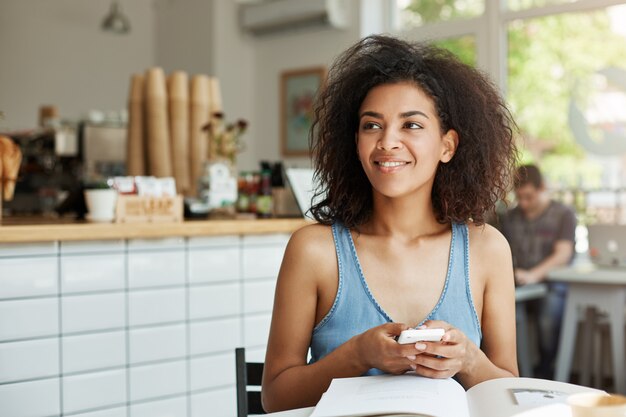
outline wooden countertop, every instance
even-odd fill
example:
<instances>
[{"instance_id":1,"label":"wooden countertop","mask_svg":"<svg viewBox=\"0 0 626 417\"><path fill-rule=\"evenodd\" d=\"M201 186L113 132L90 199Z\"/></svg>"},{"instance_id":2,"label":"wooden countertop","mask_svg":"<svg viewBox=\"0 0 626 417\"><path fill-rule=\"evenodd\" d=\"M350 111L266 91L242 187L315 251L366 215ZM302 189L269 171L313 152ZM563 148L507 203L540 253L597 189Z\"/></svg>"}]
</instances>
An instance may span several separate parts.
<instances>
[{"instance_id":1,"label":"wooden countertop","mask_svg":"<svg viewBox=\"0 0 626 417\"><path fill-rule=\"evenodd\" d=\"M50 241L70 241L93 240L126 239L161 238L179 236L188 237L195 236L240 235L276 233L291 233L310 222L299 218L292 219L214 220L195 220L178 223L137 223L133 224L99 223L94 223L74 221L32 221L28 224L25 220L15 221L5 218L0 226L0 243L20 243Z\"/></svg>"}]
</instances>

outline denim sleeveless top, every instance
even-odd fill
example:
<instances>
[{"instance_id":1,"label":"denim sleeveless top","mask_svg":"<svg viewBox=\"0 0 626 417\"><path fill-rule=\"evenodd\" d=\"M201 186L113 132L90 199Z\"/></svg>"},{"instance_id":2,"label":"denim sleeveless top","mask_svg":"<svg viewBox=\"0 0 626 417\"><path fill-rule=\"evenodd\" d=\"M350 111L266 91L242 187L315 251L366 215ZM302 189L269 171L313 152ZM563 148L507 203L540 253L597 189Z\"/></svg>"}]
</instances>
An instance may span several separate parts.
<instances>
[{"instance_id":1,"label":"denim sleeveless top","mask_svg":"<svg viewBox=\"0 0 626 417\"><path fill-rule=\"evenodd\" d=\"M339 280L337 294L330 310L313 331L311 342L311 363L318 361L354 336L364 332L373 327L393 321L372 296L365 280L350 231L339 222L332 225L333 236L338 260ZM420 325L427 320L443 320L462 331L473 342L479 347L482 335L478 318L471 294L469 278L469 242L467 225L453 223L447 274L443 291L437 304ZM380 370L372 368L365 375L383 374Z\"/></svg>"}]
</instances>

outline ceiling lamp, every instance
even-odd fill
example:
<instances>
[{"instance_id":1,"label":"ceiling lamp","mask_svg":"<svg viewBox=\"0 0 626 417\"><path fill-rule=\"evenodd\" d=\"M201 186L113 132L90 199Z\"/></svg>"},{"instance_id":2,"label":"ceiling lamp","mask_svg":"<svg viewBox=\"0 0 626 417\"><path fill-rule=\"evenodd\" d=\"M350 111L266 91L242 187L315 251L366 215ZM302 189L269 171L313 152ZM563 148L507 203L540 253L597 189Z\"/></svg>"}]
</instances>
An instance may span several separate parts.
<instances>
[{"instance_id":1,"label":"ceiling lamp","mask_svg":"<svg viewBox=\"0 0 626 417\"><path fill-rule=\"evenodd\" d=\"M130 23L128 18L122 13L117 1L113 1L109 12L107 16L103 19L101 27L104 31L122 34L128 33L130 30Z\"/></svg>"}]
</instances>

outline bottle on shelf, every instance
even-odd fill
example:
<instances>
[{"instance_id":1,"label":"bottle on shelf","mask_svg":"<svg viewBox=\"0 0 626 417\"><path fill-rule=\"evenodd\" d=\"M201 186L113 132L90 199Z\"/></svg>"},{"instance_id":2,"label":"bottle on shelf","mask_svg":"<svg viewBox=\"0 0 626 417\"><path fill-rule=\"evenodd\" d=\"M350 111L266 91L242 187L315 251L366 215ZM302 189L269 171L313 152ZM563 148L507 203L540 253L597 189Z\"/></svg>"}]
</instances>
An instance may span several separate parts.
<instances>
[{"instance_id":1,"label":"bottle on shelf","mask_svg":"<svg viewBox=\"0 0 626 417\"><path fill-rule=\"evenodd\" d=\"M247 173L242 171L238 178L238 197L236 205L237 211L241 213L245 213L249 212L250 206L250 198L249 189L247 181Z\"/></svg>"},{"instance_id":2,"label":"bottle on shelf","mask_svg":"<svg viewBox=\"0 0 626 417\"><path fill-rule=\"evenodd\" d=\"M259 190L260 182L260 176L258 172L252 172L247 175L247 185L249 197L249 208L248 212L256 214L257 212L257 202Z\"/></svg>"},{"instance_id":3,"label":"bottle on shelf","mask_svg":"<svg viewBox=\"0 0 626 417\"><path fill-rule=\"evenodd\" d=\"M260 187L256 202L257 212L258 217L264 218L268 218L272 216L273 198L272 200L271 170L262 170L260 177Z\"/></svg>"}]
</instances>

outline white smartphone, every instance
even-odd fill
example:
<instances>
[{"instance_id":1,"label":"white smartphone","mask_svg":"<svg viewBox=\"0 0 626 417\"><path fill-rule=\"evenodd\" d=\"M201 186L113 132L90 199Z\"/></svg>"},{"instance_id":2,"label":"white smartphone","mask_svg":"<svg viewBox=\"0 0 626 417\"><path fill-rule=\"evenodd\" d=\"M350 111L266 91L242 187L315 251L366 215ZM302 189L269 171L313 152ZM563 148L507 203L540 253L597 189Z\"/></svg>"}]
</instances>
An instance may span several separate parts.
<instances>
[{"instance_id":1,"label":"white smartphone","mask_svg":"<svg viewBox=\"0 0 626 417\"><path fill-rule=\"evenodd\" d=\"M445 330L440 328L433 328L431 329L410 329L402 331L397 340L399 344L407 344L414 343L422 341L433 342L439 342L445 333Z\"/></svg>"}]
</instances>

